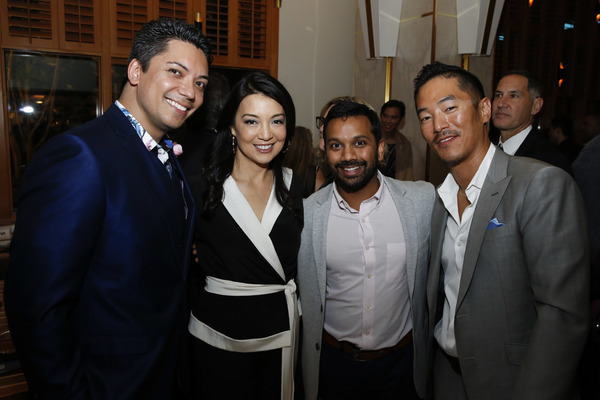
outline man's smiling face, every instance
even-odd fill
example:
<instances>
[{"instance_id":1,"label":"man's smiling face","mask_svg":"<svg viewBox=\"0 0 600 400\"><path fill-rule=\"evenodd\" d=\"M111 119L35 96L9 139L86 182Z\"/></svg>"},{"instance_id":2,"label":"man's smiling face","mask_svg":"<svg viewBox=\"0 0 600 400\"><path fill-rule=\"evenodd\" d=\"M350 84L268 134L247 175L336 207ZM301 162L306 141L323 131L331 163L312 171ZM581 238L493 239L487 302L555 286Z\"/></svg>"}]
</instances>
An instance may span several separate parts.
<instances>
[{"instance_id":1,"label":"man's smiling face","mask_svg":"<svg viewBox=\"0 0 600 400\"><path fill-rule=\"evenodd\" d=\"M364 115L333 119L329 122L326 129L326 152L328 163L333 173L336 183L340 189L346 192L357 192L372 184L378 185L377 176L378 161L383 158L383 141L377 143L375 137L371 131L371 125L369 119Z\"/></svg>"},{"instance_id":2,"label":"man's smiling face","mask_svg":"<svg viewBox=\"0 0 600 400\"><path fill-rule=\"evenodd\" d=\"M441 159L451 167L459 165L481 151L487 151L489 145L485 123L489 121L491 105L489 99L483 98L475 108L469 94L461 90L456 78L435 77L421 87L417 97L417 109L422 135L431 148L436 152Z\"/></svg>"},{"instance_id":3,"label":"man's smiling face","mask_svg":"<svg viewBox=\"0 0 600 400\"><path fill-rule=\"evenodd\" d=\"M136 93L136 104L137 110L130 110L134 116L149 133L152 137L164 135L167 131L178 128L200 107L203 102L204 91L208 80L208 63L204 52L193 45L179 40L174 39L169 42L165 51L156 55L152 58L146 71L142 71L142 67L138 60L132 60L128 68L128 74L131 85L137 87Z\"/></svg>"}]
</instances>

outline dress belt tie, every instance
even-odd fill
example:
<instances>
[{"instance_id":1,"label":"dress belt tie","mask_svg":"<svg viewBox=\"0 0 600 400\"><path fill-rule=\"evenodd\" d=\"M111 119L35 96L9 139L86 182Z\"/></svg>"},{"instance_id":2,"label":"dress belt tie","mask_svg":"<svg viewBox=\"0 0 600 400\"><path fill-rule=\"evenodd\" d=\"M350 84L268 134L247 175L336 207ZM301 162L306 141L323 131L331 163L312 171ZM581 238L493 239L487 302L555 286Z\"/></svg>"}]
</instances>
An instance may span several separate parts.
<instances>
[{"instance_id":1,"label":"dress belt tie","mask_svg":"<svg viewBox=\"0 0 600 400\"><path fill-rule=\"evenodd\" d=\"M283 285L271 284L253 284L226 280L208 276L206 280L205 290L210 293L228 296L252 296L272 294L283 291L285 295L288 311L290 330L282 332L263 338L244 339L242 340L231 338L215 330L196 318L191 314L188 329L192 335L212 346L225 350L239 352L255 352L282 348L282 380L281 393L282 399L292 399L294 391L294 368L296 357L296 343L298 339L298 322L299 318L296 285L293 279Z\"/></svg>"}]
</instances>

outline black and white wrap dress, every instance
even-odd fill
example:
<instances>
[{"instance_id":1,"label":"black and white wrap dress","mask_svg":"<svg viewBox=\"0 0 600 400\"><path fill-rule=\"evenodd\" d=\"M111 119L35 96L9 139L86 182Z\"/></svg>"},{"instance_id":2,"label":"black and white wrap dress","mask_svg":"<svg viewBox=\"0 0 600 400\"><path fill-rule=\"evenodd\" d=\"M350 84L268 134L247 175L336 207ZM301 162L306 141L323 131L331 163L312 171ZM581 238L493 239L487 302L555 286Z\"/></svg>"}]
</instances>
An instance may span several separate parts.
<instances>
[{"instance_id":1,"label":"black and white wrap dress","mask_svg":"<svg viewBox=\"0 0 600 400\"><path fill-rule=\"evenodd\" d=\"M295 281L302 220L278 203L273 187L261 222L257 217L232 177L225 180L223 200L211 216L198 214L195 240L200 264L192 274L191 285L191 315L188 329L193 338L193 385L204 394L202 398L237 396L241 398L265 398L277 391L281 399L293 399L294 387L293 383L298 335L298 306ZM286 168L284 174L286 184L297 200L301 203L303 186L300 181L292 177L292 171Z\"/></svg>"}]
</instances>

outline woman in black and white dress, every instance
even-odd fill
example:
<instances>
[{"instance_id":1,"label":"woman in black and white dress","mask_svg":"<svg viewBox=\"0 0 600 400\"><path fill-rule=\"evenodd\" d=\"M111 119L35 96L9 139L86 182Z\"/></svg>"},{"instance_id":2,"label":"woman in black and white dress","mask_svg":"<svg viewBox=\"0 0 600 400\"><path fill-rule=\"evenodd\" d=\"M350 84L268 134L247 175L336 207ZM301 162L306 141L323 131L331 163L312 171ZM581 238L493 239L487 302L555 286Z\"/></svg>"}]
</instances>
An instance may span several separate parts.
<instances>
[{"instance_id":1,"label":"woman in black and white dress","mask_svg":"<svg viewBox=\"0 0 600 400\"><path fill-rule=\"evenodd\" d=\"M188 178L198 200L195 242L199 261L192 272L190 333L192 337L192 387L194 398L211 399L292 399L294 390L293 382L298 328L298 312L295 281L300 235L302 227L302 184L289 169L282 167L284 153L292 138L295 125L295 109L290 95L280 82L260 71L245 76L232 90L223 109L217 128L218 132L206 159L203 173Z\"/></svg>"}]
</instances>

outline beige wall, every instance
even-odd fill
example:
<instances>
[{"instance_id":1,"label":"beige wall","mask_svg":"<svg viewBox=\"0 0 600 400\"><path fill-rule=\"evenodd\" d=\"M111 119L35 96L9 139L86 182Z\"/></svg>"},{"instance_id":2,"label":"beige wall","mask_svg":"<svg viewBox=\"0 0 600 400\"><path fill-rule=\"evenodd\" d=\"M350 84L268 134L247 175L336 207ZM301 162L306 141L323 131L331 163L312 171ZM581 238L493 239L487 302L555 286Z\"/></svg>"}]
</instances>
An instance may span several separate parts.
<instances>
[{"instance_id":1,"label":"beige wall","mask_svg":"<svg viewBox=\"0 0 600 400\"><path fill-rule=\"evenodd\" d=\"M279 61L278 78L286 87L293 97L297 115L297 125L307 126L316 137L315 119L324 104L332 97L353 94L354 69L355 0L283 0L280 12Z\"/></svg>"}]
</instances>

